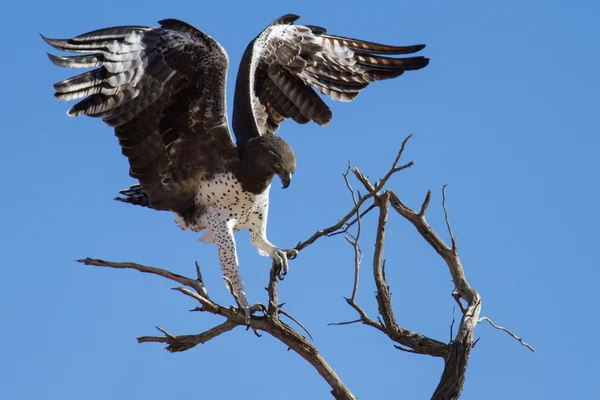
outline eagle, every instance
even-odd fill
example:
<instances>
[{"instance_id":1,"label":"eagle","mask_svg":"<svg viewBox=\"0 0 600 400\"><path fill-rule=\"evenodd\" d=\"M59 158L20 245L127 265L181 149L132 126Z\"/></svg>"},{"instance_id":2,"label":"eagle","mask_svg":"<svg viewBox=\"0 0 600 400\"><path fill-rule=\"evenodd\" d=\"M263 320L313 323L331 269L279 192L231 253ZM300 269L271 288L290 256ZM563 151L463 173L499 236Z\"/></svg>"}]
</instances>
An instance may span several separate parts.
<instances>
[{"instance_id":1,"label":"eagle","mask_svg":"<svg viewBox=\"0 0 600 400\"><path fill-rule=\"evenodd\" d=\"M234 140L229 128L226 105L226 85L228 57L224 48L209 35L181 20L167 19L159 21L159 27L141 26L118 26L91 31L67 40L42 37L53 48L78 55L48 55L51 62L60 67L93 69L54 84L55 98L62 101L82 99L68 110L67 114L72 117L84 115L99 118L113 128L123 154L129 161L129 174L140 183L120 192L116 200L157 210L168 210L175 214L177 224L183 229L205 233L199 240L216 244L225 284L235 297L248 324L250 316L250 308L239 271L234 232L248 228L251 242L261 254L269 256L281 267L287 270L289 261L297 252L276 247L267 238L267 222L270 186L276 174L285 189L289 186L296 168L295 154L289 144L275 134L283 121L290 118L301 125L312 121L324 127L332 119L332 112L317 92L338 101L350 102L372 82L395 78L410 70L418 70L428 65L429 59L422 56L390 57L421 51L426 45L392 46L329 34L324 27L293 24L300 16L287 13L270 24L249 43L241 59L236 80L232 120Z\"/></svg>"}]
</instances>

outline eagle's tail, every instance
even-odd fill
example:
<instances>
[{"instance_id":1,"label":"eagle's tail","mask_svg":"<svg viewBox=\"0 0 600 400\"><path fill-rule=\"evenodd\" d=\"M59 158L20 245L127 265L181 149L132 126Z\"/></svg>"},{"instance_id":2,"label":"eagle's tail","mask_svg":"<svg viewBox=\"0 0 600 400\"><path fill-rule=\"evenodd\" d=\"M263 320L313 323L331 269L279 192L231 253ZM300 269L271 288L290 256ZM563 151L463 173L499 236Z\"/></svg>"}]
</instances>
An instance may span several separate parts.
<instances>
[{"instance_id":1,"label":"eagle's tail","mask_svg":"<svg viewBox=\"0 0 600 400\"><path fill-rule=\"evenodd\" d=\"M115 197L114 200L120 201L125 203L129 203L133 205L137 205L145 207L149 207L149 203L147 194L142 189L141 185L137 184L138 185L134 185L127 189L120 190L119 193L125 197Z\"/></svg>"}]
</instances>

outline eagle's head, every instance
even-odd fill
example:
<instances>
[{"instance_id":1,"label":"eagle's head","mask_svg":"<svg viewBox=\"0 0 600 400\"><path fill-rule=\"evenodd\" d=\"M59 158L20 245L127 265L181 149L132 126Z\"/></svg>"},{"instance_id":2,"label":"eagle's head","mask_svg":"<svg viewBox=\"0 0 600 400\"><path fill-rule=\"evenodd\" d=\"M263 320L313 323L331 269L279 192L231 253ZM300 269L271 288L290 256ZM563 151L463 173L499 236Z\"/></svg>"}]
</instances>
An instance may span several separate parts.
<instances>
[{"instance_id":1,"label":"eagle's head","mask_svg":"<svg viewBox=\"0 0 600 400\"><path fill-rule=\"evenodd\" d=\"M295 155L291 147L280 137L272 134L268 134L263 136L253 138L248 141L245 146L243 157L247 168L251 165L250 169L259 175L262 173L266 174L266 178L270 180L275 175L279 176L284 189L290 185L291 180L296 168L296 160Z\"/></svg>"},{"instance_id":2,"label":"eagle's head","mask_svg":"<svg viewBox=\"0 0 600 400\"><path fill-rule=\"evenodd\" d=\"M289 186L296 168L296 161L295 154L289 144L279 137L274 135L270 135L272 148L268 151L272 157L272 170L281 180L284 189Z\"/></svg>"}]
</instances>

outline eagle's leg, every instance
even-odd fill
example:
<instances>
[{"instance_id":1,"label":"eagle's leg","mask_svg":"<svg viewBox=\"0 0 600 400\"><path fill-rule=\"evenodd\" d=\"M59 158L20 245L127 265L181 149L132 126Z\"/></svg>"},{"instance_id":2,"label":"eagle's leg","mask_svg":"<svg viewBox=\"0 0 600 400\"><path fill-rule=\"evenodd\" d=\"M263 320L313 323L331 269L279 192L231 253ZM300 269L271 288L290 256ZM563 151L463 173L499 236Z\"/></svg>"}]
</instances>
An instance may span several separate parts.
<instances>
[{"instance_id":1,"label":"eagle's leg","mask_svg":"<svg viewBox=\"0 0 600 400\"><path fill-rule=\"evenodd\" d=\"M294 259L298 252L294 249L280 249L270 243L266 237L266 229L260 229L263 227L250 229L250 238L253 245L258 249L261 254L270 256L278 266L282 269L283 275L287 274L289 269L288 262L288 258Z\"/></svg>"},{"instance_id":2,"label":"eagle's leg","mask_svg":"<svg viewBox=\"0 0 600 400\"><path fill-rule=\"evenodd\" d=\"M240 274L232 223L228 223L224 221L219 221L213 225L212 230L214 240L218 247L220 261L224 278L227 286L234 296L238 305L243 311L246 324L248 325L250 321L250 308L246 296L242 279Z\"/></svg>"},{"instance_id":3,"label":"eagle's leg","mask_svg":"<svg viewBox=\"0 0 600 400\"><path fill-rule=\"evenodd\" d=\"M288 258L292 259L296 257L297 253L296 249L281 249L273 245L267 238L266 232L267 228L268 208L268 196L260 204L253 214L252 217L247 226L249 230L251 242L258 250L261 255L265 255L271 257L276 264L281 268L280 278L287 274L289 268L288 265Z\"/></svg>"}]
</instances>

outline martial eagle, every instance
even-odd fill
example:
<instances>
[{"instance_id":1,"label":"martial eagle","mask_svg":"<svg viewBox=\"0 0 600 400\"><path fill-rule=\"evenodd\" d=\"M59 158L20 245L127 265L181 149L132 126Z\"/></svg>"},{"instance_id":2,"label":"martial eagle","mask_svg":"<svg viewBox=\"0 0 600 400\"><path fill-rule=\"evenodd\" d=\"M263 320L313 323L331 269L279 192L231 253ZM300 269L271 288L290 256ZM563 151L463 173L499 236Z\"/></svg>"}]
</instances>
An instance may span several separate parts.
<instances>
[{"instance_id":1,"label":"martial eagle","mask_svg":"<svg viewBox=\"0 0 600 400\"><path fill-rule=\"evenodd\" d=\"M301 125L311 121L323 126L331 120L333 113L313 88L333 99L345 102L351 101L371 82L398 77L406 71L420 69L428 65L429 59L421 56L395 58L388 55L409 54L422 50L425 45L391 46L328 34L324 28L310 25L293 25L300 16L289 14L277 19L250 42L242 57L236 81L232 125L236 141L234 142L228 125L225 94L228 57L224 49L211 37L187 23L172 18L159 21L160 27L123 26L100 29L68 39L42 38L58 50L85 54L73 56L48 55L53 64L68 68L98 68L54 84L56 100L83 99L68 110L68 116L86 115L100 118L114 129L123 153L129 159L130 175L140 182L121 193L120 201L173 212L180 227L205 234L201 240L217 245L224 278L229 288L239 300L248 323L249 308L239 271L234 232L245 228L249 230L252 244L264 255L268 255L285 269L293 251L280 249L269 242L266 233L269 193L274 174L280 177L284 188L288 188L296 167L295 155L290 146L275 133L284 119L291 118Z\"/></svg>"}]
</instances>

